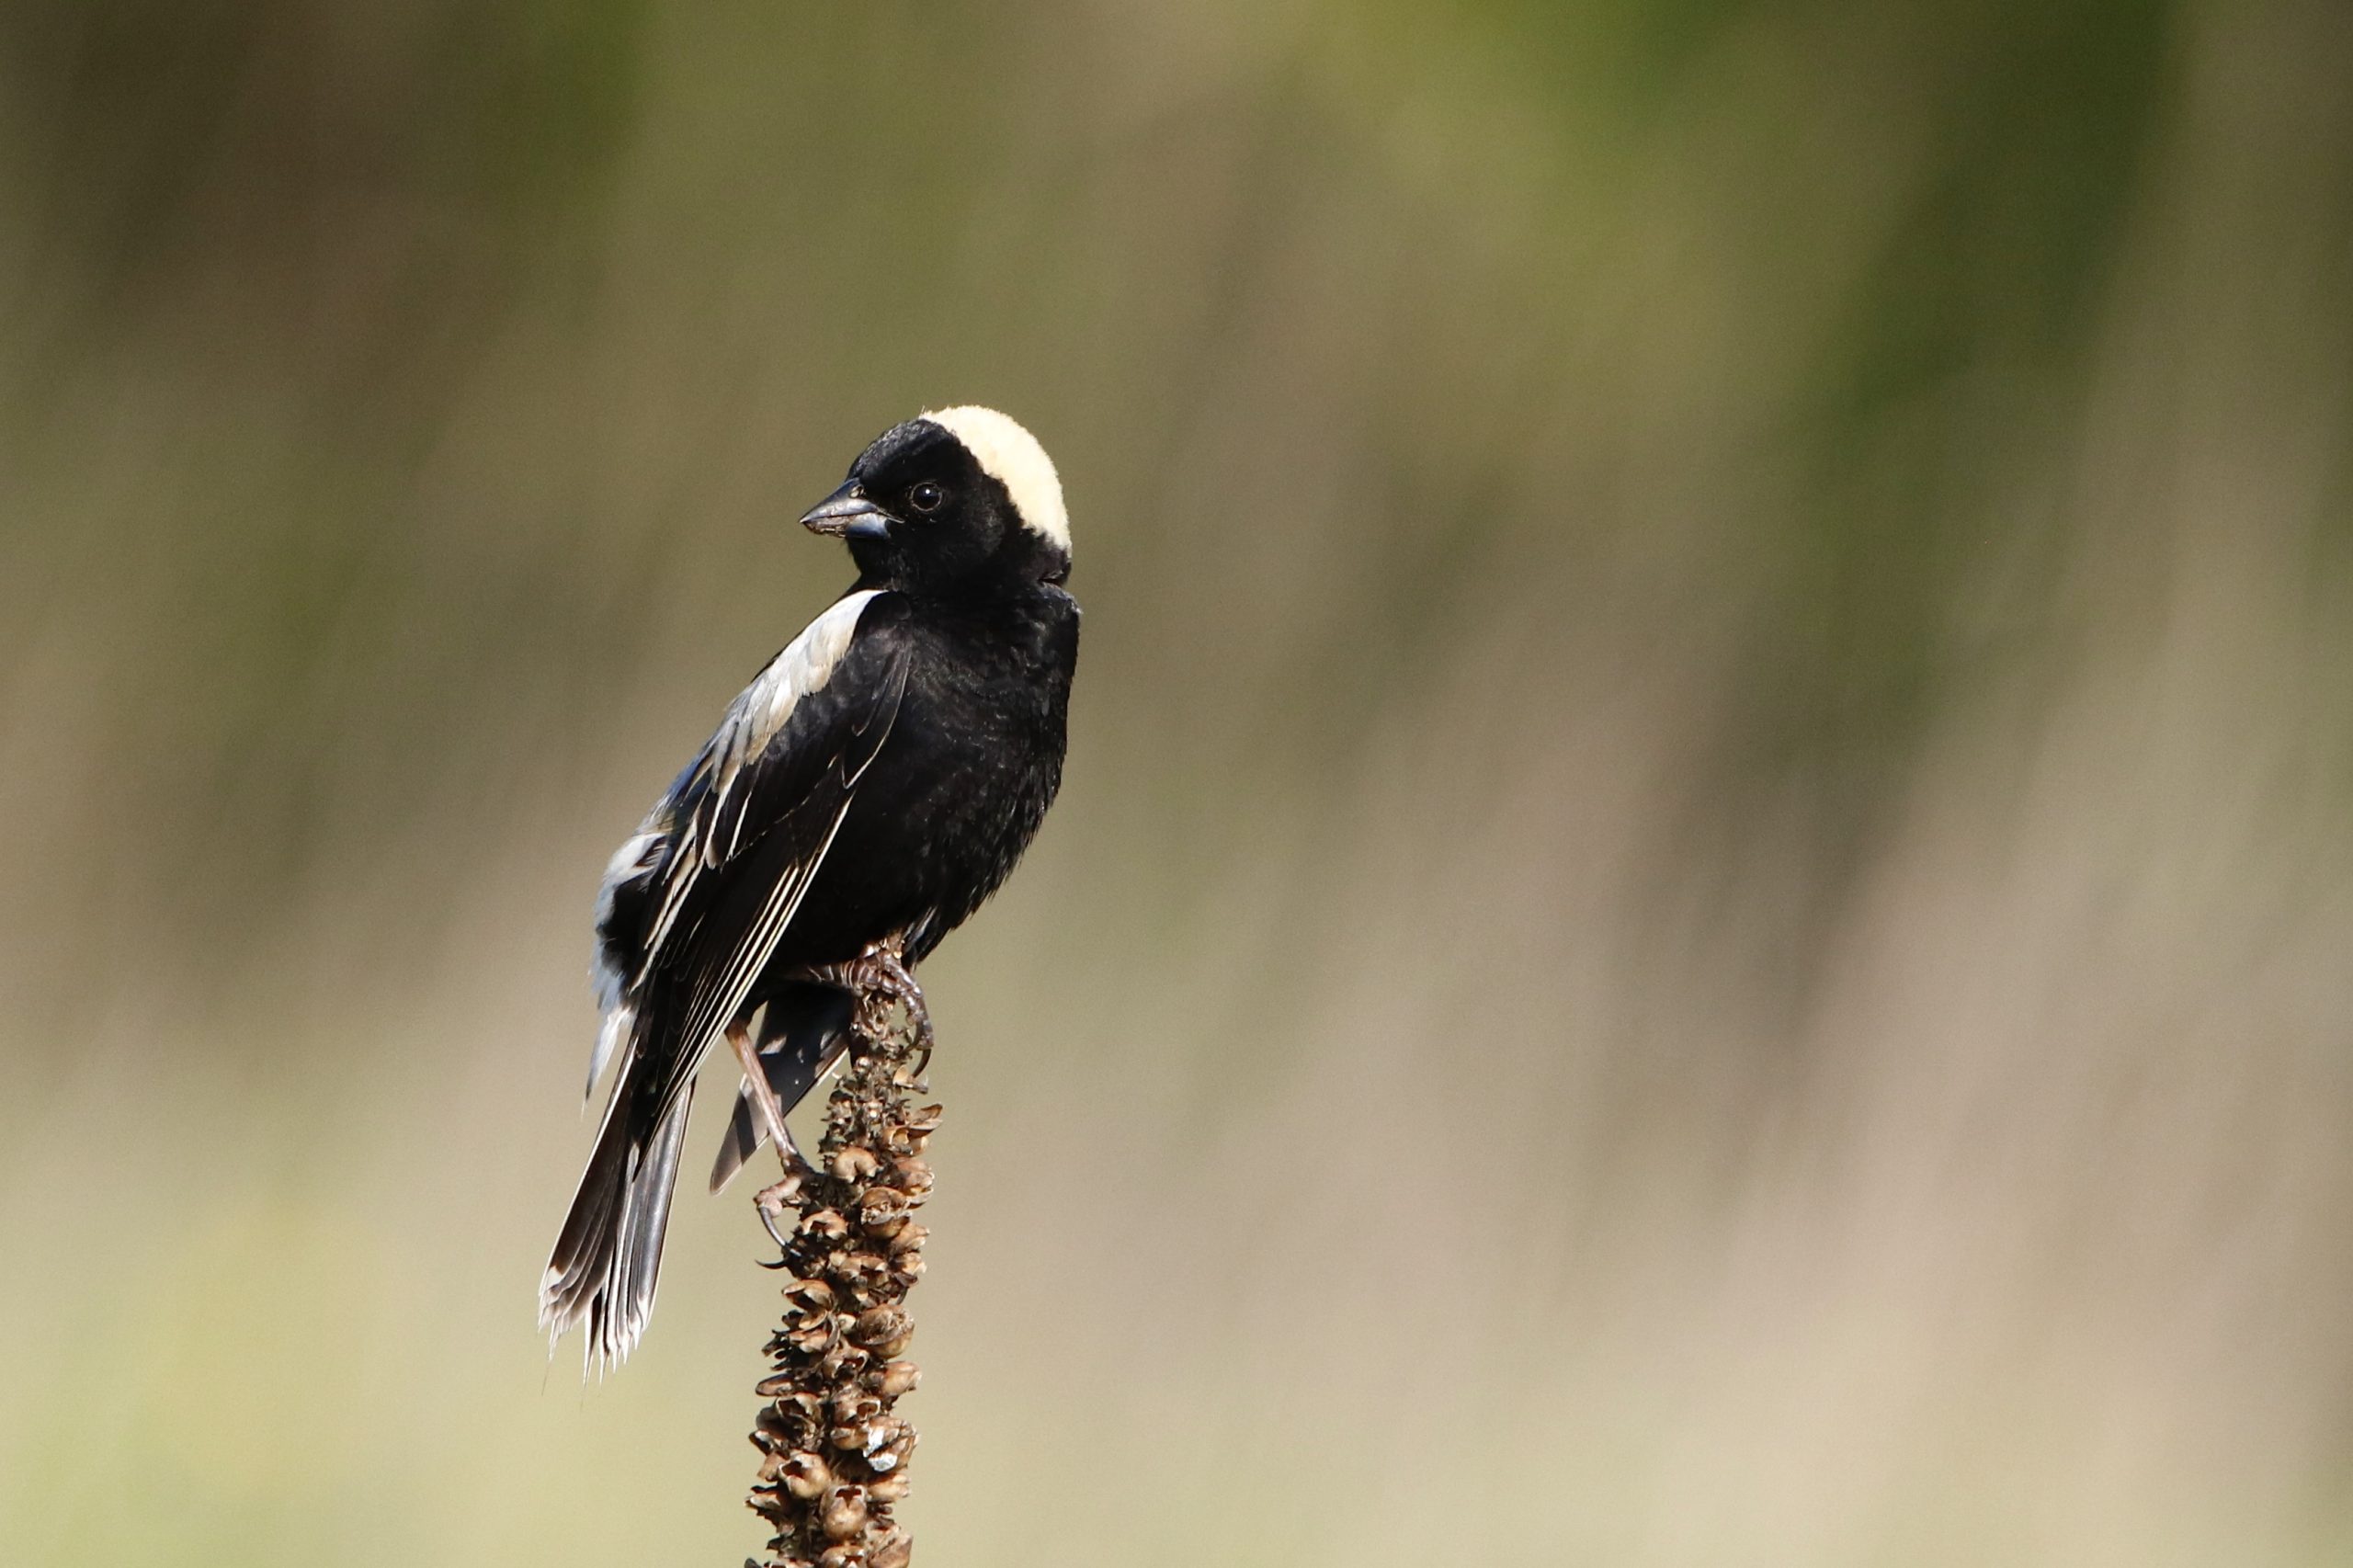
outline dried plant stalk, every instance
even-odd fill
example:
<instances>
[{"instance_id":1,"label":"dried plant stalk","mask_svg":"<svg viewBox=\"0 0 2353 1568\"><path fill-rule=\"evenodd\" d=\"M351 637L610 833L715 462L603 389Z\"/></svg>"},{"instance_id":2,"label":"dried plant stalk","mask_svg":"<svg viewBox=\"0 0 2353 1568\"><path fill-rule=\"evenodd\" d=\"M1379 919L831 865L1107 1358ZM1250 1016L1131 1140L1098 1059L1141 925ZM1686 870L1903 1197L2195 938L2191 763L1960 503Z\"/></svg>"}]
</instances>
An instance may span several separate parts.
<instances>
[{"instance_id":1,"label":"dried plant stalk","mask_svg":"<svg viewBox=\"0 0 2353 1568\"><path fill-rule=\"evenodd\" d=\"M794 1219L779 1266L787 1275L781 1324L767 1346L773 1371L756 1389L765 1400L750 1438L763 1456L749 1504L776 1528L767 1549L772 1568L906 1568L912 1540L895 1519L917 1433L894 1409L920 1375L904 1355L914 1331L904 1298L923 1271L924 1228L911 1218L928 1195L933 1176L922 1155L941 1108L913 1106L912 1096L925 1092L930 1030L919 994L895 962L859 966L846 977L858 992L847 1064L831 1096L817 1163L762 1195L779 1217Z\"/></svg>"}]
</instances>

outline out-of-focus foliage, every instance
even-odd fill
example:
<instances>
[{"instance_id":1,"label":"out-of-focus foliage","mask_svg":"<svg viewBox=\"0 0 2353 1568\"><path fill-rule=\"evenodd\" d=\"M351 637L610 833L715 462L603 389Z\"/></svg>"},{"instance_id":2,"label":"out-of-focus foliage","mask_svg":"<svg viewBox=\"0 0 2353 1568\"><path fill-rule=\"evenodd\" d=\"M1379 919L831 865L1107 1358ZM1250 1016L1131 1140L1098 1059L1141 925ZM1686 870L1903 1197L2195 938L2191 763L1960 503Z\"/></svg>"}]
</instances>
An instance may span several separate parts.
<instances>
[{"instance_id":1,"label":"out-of-focus foliage","mask_svg":"<svg viewBox=\"0 0 2353 1568\"><path fill-rule=\"evenodd\" d=\"M944 1098L913 1521L929 1563L2304 1564L2351 1551L2353 971L2353 17L2330 0L1136 4L18 0L0 20L0 1562L296 1564L730 1562L756 1545L743 1431L772 1299L747 1202L682 1199L652 1337L623 1374L584 1395L532 1335L531 1287L587 1135L570 1103L589 1040L585 913L605 855L746 675L847 580L841 559L790 525L875 431L926 404L992 402L1041 434L1070 486L1087 629L1065 798L1016 883L930 966Z\"/></svg>"}]
</instances>

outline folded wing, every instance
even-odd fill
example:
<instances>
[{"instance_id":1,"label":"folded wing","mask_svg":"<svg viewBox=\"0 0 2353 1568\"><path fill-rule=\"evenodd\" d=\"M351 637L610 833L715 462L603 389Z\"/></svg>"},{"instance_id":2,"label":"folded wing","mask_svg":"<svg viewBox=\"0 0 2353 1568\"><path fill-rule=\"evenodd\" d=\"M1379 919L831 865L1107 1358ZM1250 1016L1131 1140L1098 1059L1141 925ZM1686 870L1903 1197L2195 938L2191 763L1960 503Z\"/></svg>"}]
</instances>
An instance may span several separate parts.
<instances>
[{"instance_id":1,"label":"folded wing","mask_svg":"<svg viewBox=\"0 0 2353 1568\"><path fill-rule=\"evenodd\" d=\"M867 771L888 740L905 689L909 662L896 596L863 590L839 600L770 663L732 705L715 733L613 858L598 898L595 972L605 1017L592 1057L590 1085L611 1057L627 1051L582 1183L542 1283L541 1322L554 1333L587 1322L592 1357L617 1362L635 1341L650 1306L686 1102L703 1050L740 1014L817 873Z\"/></svg>"}]
</instances>

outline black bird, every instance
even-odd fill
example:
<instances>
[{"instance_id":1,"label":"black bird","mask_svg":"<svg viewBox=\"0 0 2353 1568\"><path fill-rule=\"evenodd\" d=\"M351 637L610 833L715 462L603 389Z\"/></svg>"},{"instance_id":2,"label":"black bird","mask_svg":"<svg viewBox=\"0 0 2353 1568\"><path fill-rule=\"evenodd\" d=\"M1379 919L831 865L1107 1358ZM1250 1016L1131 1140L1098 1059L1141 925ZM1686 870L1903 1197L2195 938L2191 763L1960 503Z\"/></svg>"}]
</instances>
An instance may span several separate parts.
<instances>
[{"instance_id":1,"label":"black bird","mask_svg":"<svg viewBox=\"0 0 2353 1568\"><path fill-rule=\"evenodd\" d=\"M840 1053L853 1002L838 966L876 962L913 991L906 973L1005 881L1058 791L1080 615L1063 585L1072 563L1067 519L1057 472L1035 438L1007 415L968 405L924 415L883 433L851 466L847 482L801 520L813 531L847 540L858 581L761 671L608 865L597 903L595 971L603 1015L588 1085L616 1054L621 1062L592 1152L542 1280L540 1318L551 1335L584 1325L591 1360L618 1364L640 1338L649 1314L697 1065L713 1040L727 1039L746 1077L711 1183L722 1187ZM763 1105L752 1081L756 1071L774 1097Z\"/></svg>"}]
</instances>

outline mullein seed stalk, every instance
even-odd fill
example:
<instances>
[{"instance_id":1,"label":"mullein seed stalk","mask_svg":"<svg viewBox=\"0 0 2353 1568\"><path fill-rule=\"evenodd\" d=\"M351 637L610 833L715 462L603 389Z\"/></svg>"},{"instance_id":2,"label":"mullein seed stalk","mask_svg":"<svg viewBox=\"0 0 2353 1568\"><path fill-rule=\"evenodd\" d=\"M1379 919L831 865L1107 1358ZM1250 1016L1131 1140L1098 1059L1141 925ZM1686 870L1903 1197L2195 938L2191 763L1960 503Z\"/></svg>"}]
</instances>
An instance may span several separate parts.
<instances>
[{"instance_id":1,"label":"mullein seed stalk","mask_svg":"<svg viewBox=\"0 0 2353 1568\"><path fill-rule=\"evenodd\" d=\"M923 1153L941 1108L914 1104L925 1093L929 1029L920 999L899 971L859 984L847 1063L831 1095L817 1160L764 1194L792 1222L779 1266L786 1276L781 1322L767 1346L772 1371L756 1388L764 1401L750 1438L762 1456L749 1506L773 1527L766 1568L907 1568L913 1540L895 1517L917 1433L895 1410L920 1378L905 1353L915 1328L904 1300L922 1272L925 1229L913 1219L930 1191L933 1177Z\"/></svg>"}]
</instances>

